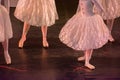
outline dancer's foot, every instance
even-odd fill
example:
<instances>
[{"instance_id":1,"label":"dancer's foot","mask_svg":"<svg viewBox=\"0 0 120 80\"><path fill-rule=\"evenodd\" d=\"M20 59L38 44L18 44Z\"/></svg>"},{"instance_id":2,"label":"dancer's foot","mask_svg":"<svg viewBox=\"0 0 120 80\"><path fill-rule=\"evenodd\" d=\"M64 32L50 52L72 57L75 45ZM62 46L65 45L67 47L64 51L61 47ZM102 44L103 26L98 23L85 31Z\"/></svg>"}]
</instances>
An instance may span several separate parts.
<instances>
[{"instance_id":1,"label":"dancer's foot","mask_svg":"<svg viewBox=\"0 0 120 80\"><path fill-rule=\"evenodd\" d=\"M80 58L79 56L78 61L84 61L85 59L85 57L83 56L81 57Z\"/></svg>"},{"instance_id":2,"label":"dancer's foot","mask_svg":"<svg viewBox=\"0 0 120 80\"><path fill-rule=\"evenodd\" d=\"M7 50L6 52L5 50L4 54L5 60L7 64L11 64L11 58Z\"/></svg>"},{"instance_id":3,"label":"dancer's foot","mask_svg":"<svg viewBox=\"0 0 120 80\"><path fill-rule=\"evenodd\" d=\"M109 37L109 41L112 42L114 42L115 41L113 37L112 36L111 34Z\"/></svg>"},{"instance_id":4,"label":"dancer's foot","mask_svg":"<svg viewBox=\"0 0 120 80\"><path fill-rule=\"evenodd\" d=\"M95 68L96 67L91 64L85 64L86 67L92 70L95 69Z\"/></svg>"},{"instance_id":5,"label":"dancer's foot","mask_svg":"<svg viewBox=\"0 0 120 80\"><path fill-rule=\"evenodd\" d=\"M23 48L24 44L24 43L26 40L26 38L21 38L18 45L19 48Z\"/></svg>"},{"instance_id":6,"label":"dancer's foot","mask_svg":"<svg viewBox=\"0 0 120 80\"><path fill-rule=\"evenodd\" d=\"M43 40L43 46L44 48L48 48L49 46L49 45L47 41L48 40Z\"/></svg>"}]
</instances>

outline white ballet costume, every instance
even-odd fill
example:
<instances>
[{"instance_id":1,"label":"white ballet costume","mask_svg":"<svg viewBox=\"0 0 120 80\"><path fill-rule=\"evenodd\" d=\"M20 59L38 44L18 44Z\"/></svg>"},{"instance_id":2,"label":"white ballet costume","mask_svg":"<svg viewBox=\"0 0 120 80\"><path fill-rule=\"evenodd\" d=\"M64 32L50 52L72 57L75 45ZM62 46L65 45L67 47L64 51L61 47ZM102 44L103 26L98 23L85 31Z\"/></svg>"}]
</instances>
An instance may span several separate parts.
<instances>
[{"instance_id":1,"label":"white ballet costume","mask_svg":"<svg viewBox=\"0 0 120 80\"><path fill-rule=\"evenodd\" d=\"M10 9L6 8L0 4L0 42L2 42L6 40L4 39L9 39L13 37L13 35L11 23L9 15L9 11L8 10ZM0 0L0 2L1 4L1 0Z\"/></svg>"},{"instance_id":2,"label":"white ballet costume","mask_svg":"<svg viewBox=\"0 0 120 80\"><path fill-rule=\"evenodd\" d=\"M9 0L1 0L3 1L0 0L0 43L1 41L4 49L4 56L7 64L11 64L11 58L8 51L9 39L13 37L12 27L9 14L9 8L10 8L9 4Z\"/></svg>"},{"instance_id":3,"label":"white ballet costume","mask_svg":"<svg viewBox=\"0 0 120 80\"><path fill-rule=\"evenodd\" d=\"M16 18L24 22L26 22L31 25L40 27L41 26L49 26L53 25L58 18L58 14L56 8L55 1L53 0L19 0L17 5L16 8L15 12L14 14Z\"/></svg>"},{"instance_id":4,"label":"white ballet costume","mask_svg":"<svg viewBox=\"0 0 120 80\"><path fill-rule=\"evenodd\" d=\"M67 45L68 46L76 50L83 50L96 49L101 47L107 43L108 42L110 33L101 16L97 14L96 15L93 11L93 7L96 6L99 8L101 7L98 4L97 0L79 0L78 11L73 17L68 20L68 21L63 27L60 32L59 37L60 41ZM94 2L94 6L93 4Z\"/></svg>"},{"instance_id":5,"label":"white ballet costume","mask_svg":"<svg viewBox=\"0 0 120 80\"><path fill-rule=\"evenodd\" d=\"M104 20L113 19L114 19L120 16L120 0L99 0L99 3L100 1L105 11L102 13L100 13L100 14Z\"/></svg>"}]
</instances>

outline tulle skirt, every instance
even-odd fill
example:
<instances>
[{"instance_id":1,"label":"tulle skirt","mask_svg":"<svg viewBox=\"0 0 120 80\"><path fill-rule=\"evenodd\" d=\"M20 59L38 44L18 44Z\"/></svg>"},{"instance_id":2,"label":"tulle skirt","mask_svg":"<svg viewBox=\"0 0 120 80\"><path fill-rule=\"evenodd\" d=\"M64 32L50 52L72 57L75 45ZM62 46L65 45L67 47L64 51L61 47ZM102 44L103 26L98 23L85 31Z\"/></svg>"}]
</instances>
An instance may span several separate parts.
<instances>
[{"instance_id":1,"label":"tulle skirt","mask_svg":"<svg viewBox=\"0 0 120 80\"><path fill-rule=\"evenodd\" d=\"M53 0L19 0L17 5L16 7L15 14L14 12L15 17L24 22L26 22L30 24L30 25L37 26L49 26L53 25L58 18L58 16L56 8L55 1Z\"/></svg>"},{"instance_id":2,"label":"tulle skirt","mask_svg":"<svg viewBox=\"0 0 120 80\"><path fill-rule=\"evenodd\" d=\"M60 40L65 44L70 47L76 50L81 50L96 49L101 47L106 43L108 42L110 33L109 32L109 31L102 19L101 16L97 15L97 14L90 16L82 16L80 15L82 14L78 13L76 14L69 20L68 21L65 25L61 30L59 36Z\"/></svg>"},{"instance_id":3,"label":"tulle skirt","mask_svg":"<svg viewBox=\"0 0 120 80\"><path fill-rule=\"evenodd\" d=\"M0 6L0 42L2 42L6 39L9 39L13 37L13 35L11 23L9 15L9 13L6 9L6 8L1 5Z\"/></svg>"},{"instance_id":4,"label":"tulle skirt","mask_svg":"<svg viewBox=\"0 0 120 80\"><path fill-rule=\"evenodd\" d=\"M114 19L120 16L120 0L101 0L102 5L105 11L106 12L100 13L104 20L110 19Z\"/></svg>"}]
</instances>

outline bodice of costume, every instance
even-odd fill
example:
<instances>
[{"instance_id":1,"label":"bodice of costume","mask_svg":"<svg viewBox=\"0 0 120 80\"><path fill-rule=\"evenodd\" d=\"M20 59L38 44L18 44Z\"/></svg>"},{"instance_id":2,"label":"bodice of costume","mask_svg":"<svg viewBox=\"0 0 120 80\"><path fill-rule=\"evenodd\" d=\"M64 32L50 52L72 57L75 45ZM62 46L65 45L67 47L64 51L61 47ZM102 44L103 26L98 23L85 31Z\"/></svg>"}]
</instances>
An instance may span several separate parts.
<instances>
[{"instance_id":1,"label":"bodice of costume","mask_svg":"<svg viewBox=\"0 0 120 80\"><path fill-rule=\"evenodd\" d=\"M79 5L81 14L87 16L93 15L94 14L93 11L93 6L94 6L91 0L79 0Z\"/></svg>"}]
</instances>

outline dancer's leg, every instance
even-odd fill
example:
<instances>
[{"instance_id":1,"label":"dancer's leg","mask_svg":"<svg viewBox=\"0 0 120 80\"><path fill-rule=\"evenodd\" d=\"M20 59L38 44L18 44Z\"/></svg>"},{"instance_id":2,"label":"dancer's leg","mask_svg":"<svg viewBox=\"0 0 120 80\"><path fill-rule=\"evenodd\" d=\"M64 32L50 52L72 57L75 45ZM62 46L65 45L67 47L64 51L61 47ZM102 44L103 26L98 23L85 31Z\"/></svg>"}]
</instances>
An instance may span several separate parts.
<instances>
[{"instance_id":1,"label":"dancer's leg","mask_svg":"<svg viewBox=\"0 0 120 80\"><path fill-rule=\"evenodd\" d=\"M43 47L49 47L49 45L47 39L47 26L43 26L41 27L42 35L43 43Z\"/></svg>"},{"instance_id":2,"label":"dancer's leg","mask_svg":"<svg viewBox=\"0 0 120 80\"><path fill-rule=\"evenodd\" d=\"M30 28L30 25L25 22L24 23L23 30L21 38L19 41L19 43L18 47L21 48L23 47L24 43L25 39L26 41L26 36Z\"/></svg>"}]
</instances>

